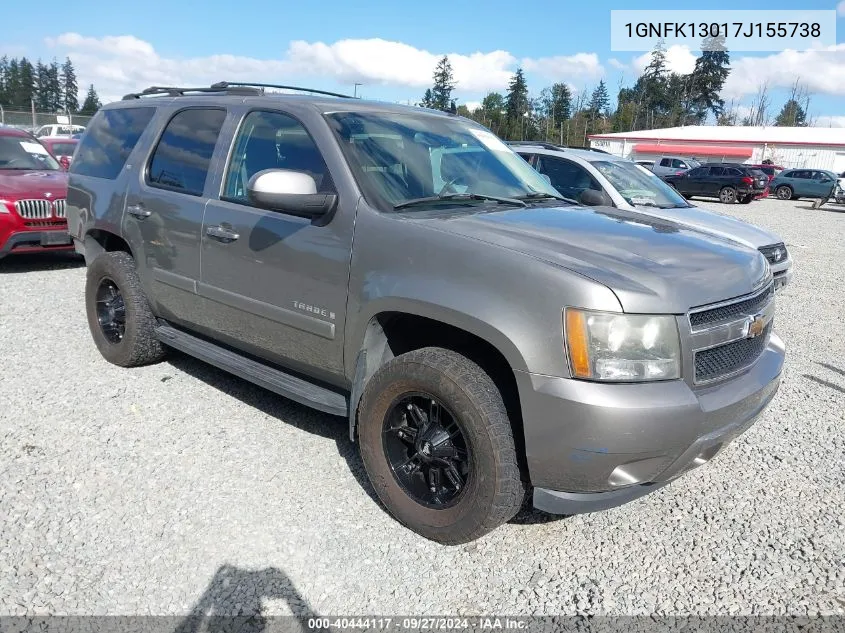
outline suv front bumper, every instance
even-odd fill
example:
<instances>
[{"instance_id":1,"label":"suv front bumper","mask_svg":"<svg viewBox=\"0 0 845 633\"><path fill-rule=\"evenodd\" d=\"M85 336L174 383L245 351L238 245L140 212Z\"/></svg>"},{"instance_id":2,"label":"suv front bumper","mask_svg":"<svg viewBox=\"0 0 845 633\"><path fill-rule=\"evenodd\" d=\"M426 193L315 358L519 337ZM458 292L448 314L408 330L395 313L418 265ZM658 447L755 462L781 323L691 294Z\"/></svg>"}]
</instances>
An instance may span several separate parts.
<instances>
[{"instance_id":1,"label":"suv front bumper","mask_svg":"<svg viewBox=\"0 0 845 633\"><path fill-rule=\"evenodd\" d=\"M72 250L74 246L69 236L65 243L54 243L60 236L68 236L66 226L42 230L25 230L11 233L5 236L0 235L0 259L11 253L17 254L64 250Z\"/></svg>"},{"instance_id":2,"label":"suv front bumper","mask_svg":"<svg viewBox=\"0 0 845 633\"><path fill-rule=\"evenodd\" d=\"M779 387L785 352L781 339L772 333L766 349L753 366L740 376L707 388L694 390L683 380L652 383L626 384L597 383L516 372L523 413L527 462L534 490L534 504L538 509L555 514L575 514L614 507L654 491L692 469L708 462L726 445L749 428L773 398Z\"/></svg>"}]
</instances>

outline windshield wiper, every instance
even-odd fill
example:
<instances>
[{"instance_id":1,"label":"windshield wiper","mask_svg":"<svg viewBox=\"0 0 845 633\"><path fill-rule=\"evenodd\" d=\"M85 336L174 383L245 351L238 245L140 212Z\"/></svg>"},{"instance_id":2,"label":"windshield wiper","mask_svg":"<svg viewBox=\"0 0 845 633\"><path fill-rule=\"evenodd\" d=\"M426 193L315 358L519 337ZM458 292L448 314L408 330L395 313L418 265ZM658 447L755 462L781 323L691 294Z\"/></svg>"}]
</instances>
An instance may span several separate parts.
<instances>
[{"instance_id":1,"label":"windshield wiper","mask_svg":"<svg viewBox=\"0 0 845 633\"><path fill-rule=\"evenodd\" d=\"M500 203L523 207L527 206L524 201L519 199L487 195L476 193L455 193L453 194L447 194L431 196L408 200L394 205L395 210L423 204L454 201L458 202L463 201L479 200L494 201Z\"/></svg>"},{"instance_id":2,"label":"windshield wiper","mask_svg":"<svg viewBox=\"0 0 845 633\"><path fill-rule=\"evenodd\" d=\"M552 199L564 201L575 205L580 204L578 201L567 197L541 192L532 192L532 193L517 197L518 200L531 200Z\"/></svg>"}]
</instances>

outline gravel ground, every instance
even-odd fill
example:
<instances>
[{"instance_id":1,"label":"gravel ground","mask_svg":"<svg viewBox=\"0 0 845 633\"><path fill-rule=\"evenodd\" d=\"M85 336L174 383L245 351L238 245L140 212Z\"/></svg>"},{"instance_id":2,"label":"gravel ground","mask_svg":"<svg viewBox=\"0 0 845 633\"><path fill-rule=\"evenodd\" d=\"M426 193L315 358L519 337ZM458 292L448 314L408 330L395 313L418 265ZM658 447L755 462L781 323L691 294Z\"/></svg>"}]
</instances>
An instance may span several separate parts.
<instances>
[{"instance_id":1,"label":"gravel ground","mask_svg":"<svg viewBox=\"0 0 845 633\"><path fill-rule=\"evenodd\" d=\"M84 268L66 257L8 259L0 263L0 574L0 614L182 614L213 608L217 613L378 614L488 613L537 614L845 614L845 374L841 242L845 229L845 212L809 209L809 203L769 200L742 207L700 203L778 231L792 251L796 268L793 284L780 295L776 329L789 345L783 388L759 422L711 463L650 496L615 510L559 520L527 510L485 539L450 549L424 540L397 524L374 499L355 446L346 441L346 421L306 409L181 355L153 367L125 370L109 365L98 354L88 334L83 305Z\"/></svg>"}]
</instances>

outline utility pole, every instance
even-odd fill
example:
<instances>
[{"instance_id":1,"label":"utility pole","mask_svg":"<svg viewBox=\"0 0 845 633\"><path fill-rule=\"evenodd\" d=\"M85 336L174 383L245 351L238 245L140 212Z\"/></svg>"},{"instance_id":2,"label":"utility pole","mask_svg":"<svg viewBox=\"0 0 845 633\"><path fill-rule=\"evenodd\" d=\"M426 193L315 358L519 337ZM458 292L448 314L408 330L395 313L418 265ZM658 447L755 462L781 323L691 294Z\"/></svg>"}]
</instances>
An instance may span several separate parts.
<instances>
[{"instance_id":1,"label":"utility pole","mask_svg":"<svg viewBox=\"0 0 845 633\"><path fill-rule=\"evenodd\" d=\"M364 84L356 82L355 84L354 82L354 92L353 94L354 98L357 98L357 88L358 86L362 86Z\"/></svg>"}]
</instances>

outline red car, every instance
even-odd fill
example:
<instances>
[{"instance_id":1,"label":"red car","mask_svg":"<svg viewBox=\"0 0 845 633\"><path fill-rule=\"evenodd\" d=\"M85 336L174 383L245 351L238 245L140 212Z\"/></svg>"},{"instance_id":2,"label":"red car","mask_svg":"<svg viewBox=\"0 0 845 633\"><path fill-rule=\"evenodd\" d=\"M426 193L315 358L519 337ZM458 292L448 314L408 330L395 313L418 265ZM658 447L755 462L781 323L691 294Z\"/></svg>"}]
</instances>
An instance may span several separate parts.
<instances>
[{"instance_id":1,"label":"red car","mask_svg":"<svg viewBox=\"0 0 845 633\"><path fill-rule=\"evenodd\" d=\"M79 140L70 138L54 137L43 137L38 139L59 162L66 171L72 162L73 155Z\"/></svg>"},{"instance_id":2,"label":"red car","mask_svg":"<svg viewBox=\"0 0 845 633\"><path fill-rule=\"evenodd\" d=\"M770 164L752 164L746 166L762 171L767 175L769 182L778 174L785 169L784 167Z\"/></svg>"},{"instance_id":3,"label":"red car","mask_svg":"<svg viewBox=\"0 0 845 633\"><path fill-rule=\"evenodd\" d=\"M16 128L0 127L0 259L10 254L74 249L66 226L65 201L67 190L67 174L48 150L29 134Z\"/></svg>"}]
</instances>

